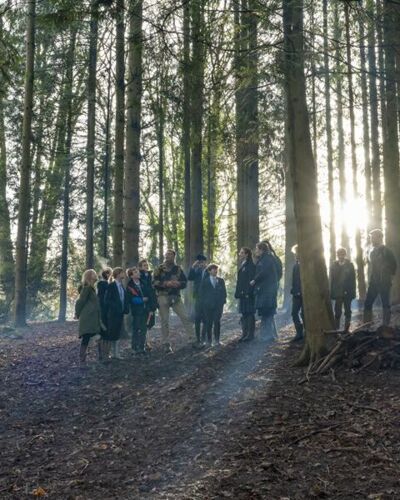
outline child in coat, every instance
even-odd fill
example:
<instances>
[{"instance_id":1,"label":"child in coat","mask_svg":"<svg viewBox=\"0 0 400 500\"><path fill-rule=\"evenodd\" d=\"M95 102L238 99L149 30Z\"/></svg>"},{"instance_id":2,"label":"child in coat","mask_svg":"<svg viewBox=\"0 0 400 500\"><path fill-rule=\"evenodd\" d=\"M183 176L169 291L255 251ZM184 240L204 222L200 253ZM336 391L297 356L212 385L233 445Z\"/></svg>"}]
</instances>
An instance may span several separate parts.
<instances>
[{"instance_id":1,"label":"child in coat","mask_svg":"<svg viewBox=\"0 0 400 500\"><path fill-rule=\"evenodd\" d=\"M145 354L146 339L147 327L149 312L147 305L150 299L146 285L140 278L140 272L137 267L133 267L129 271L128 275L130 279L128 283L127 288L132 316L132 348L135 353L140 354Z\"/></svg>"}]
</instances>

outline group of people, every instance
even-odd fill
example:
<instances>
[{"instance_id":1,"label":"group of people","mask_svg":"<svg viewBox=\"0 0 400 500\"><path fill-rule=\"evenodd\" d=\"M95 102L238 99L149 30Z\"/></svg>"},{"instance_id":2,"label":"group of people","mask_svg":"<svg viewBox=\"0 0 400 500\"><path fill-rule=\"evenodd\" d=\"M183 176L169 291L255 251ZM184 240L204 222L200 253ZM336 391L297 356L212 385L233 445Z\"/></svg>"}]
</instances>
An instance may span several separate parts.
<instances>
[{"instance_id":1,"label":"group of people","mask_svg":"<svg viewBox=\"0 0 400 500\"><path fill-rule=\"evenodd\" d=\"M219 265L207 262L207 257L200 253L191 267L187 276L180 265L176 263L175 250L167 250L163 263L151 273L147 259L141 260L137 267L129 268L126 272L121 268L102 270L100 282L96 272L91 269L84 271L75 310L76 316L79 320L79 334L81 338L80 361L85 364L88 345L92 337L99 334L98 355L100 360L120 357L119 343L124 327L124 316L131 312L132 350L139 355L145 355L150 348L147 342L147 333L154 325L157 308L160 316L162 345L166 353L172 352L169 329L170 309L174 311L179 318L189 339L195 335L195 346L200 348L220 345L221 320L227 297L225 282L218 274ZM239 341L247 342L255 339L256 313L260 318L260 338L270 342L278 336L275 321L279 283L282 277L282 264L268 240L256 244L254 257L251 249L246 247L240 248L235 297L238 301L242 331ZM369 256L370 266L369 284L364 307L364 322L372 321L372 307L377 297L381 298L384 324L390 323L390 287L397 267L393 252L384 245L382 231L374 230L369 234L373 248ZM339 330L343 311L345 319L344 330L349 330L352 315L351 304L356 295L356 275L354 266L347 257L346 249L340 247L337 251L337 260L330 266L330 292L334 307L335 327ZM303 340L305 336L305 326L299 258L296 245L293 249L296 256L292 277L292 317L296 332L293 342ZM193 281L193 319L188 313L180 294L187 286L188 281Z\"/></svg>"},{"instance_id":2,"label":"group of people","mask_svg":"<svg viewBox=\"0 0 400 500\"><path fill-rule=\"evenodd\" d=\"M372 310L376 299L380 297L382 308L382 324L389 325L391 317L390 295L393 277L398 269L394 253L384 244L383 232L379 229L374 229L369 234L372 249L369 254L369 276L367 293L364 304L363 319L364 323L372 322ZM341 318L344 310L344 322L343 331L349 331L352 315L352 302L356 295L356 272L353 264L347 257L347 252L345 248L339 248L336 253L338 259L331 264L329 276L330 284L330 296L333 303L336 330L341 330ZM300 265L296 244L293 249L296 259L293 269L291 295L292 293L292 318L297 333L292 341L300 341L304 339L305 326L300 273Z\"/></svg>"},{"instance_id":3,"label":"group of people","mask_svg":"<svg viewBox=\"0 0 400 500\"><path fill-rule=\"evenodd\" d=\"M98 345L98 359L120 358L120 341L124 328L124 316L131 313L132 343L132 351L139 355L145 355L150 348L147 342L147 332L154 326L156 310L159 311L163 349L167 353L172 352L169 329L170 309L174 311L181 321L188 338L196 337L195 346L200 348L220 345L221 318L227 298L225 282L218 274L219 266L213 263L208 263L206 257L200 253L190 269L187 278L181 266L176 263L176 255L174 250L167 250L163 263L151 273L147 259L140 260L137 267L130 268L125 272L121 267L104 269L99 280L95 270L89 269L84 272L79 290L79 297L75 306L75 315L79 322L79 335L81 339L80 362L85 365L90 338L100 334ZM272 339L277 335L274 321L277 305L278 285L283 266L268 242L260 242L256 247L256 262L253 262L252 251L248 248L242 248L239 253L241 264L239 269L235 296L239 301L243 334L240 340L247 341L254 339L256 310L261 318L261 337ZM188 281L193 281L193 318L190 317L182 299L181 293L186 287Z\"/></svg>"}]
</instances>

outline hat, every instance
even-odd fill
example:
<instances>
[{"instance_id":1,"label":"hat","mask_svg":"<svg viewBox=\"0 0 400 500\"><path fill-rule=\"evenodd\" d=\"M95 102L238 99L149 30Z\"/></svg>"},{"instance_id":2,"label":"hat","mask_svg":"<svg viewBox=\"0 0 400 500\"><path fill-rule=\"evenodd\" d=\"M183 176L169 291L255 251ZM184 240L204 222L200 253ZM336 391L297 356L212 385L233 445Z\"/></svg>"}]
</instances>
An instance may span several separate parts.
<instances>
[{"instance_id":1,"label":"hat","mask_svg":"<svg viewBox=\"0 0 400 500\"><path fill-rule=\"evenodd\" d=\"M206 256L202 254L198 254L197 256L197 260L200 261L206 261L207 259L207 257Z\"/></svg>"}]
</instances>

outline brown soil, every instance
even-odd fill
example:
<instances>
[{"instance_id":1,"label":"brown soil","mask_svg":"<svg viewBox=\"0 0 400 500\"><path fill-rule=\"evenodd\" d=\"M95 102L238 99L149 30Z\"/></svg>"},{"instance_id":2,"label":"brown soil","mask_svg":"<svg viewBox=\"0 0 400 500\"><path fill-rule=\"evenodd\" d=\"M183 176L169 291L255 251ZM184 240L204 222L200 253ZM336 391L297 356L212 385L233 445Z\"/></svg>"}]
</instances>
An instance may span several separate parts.
<instances>
[{"instance_id":1,"label":"brown soil","mask_svg":"<svg viewBox=\"0 0 400 500\"><path fill-rule=\"evenodd\" d=\"M239 333L236 316L225 318L223 348L196 352L179 332L179 328L174 330L175 353L164 356L158 348L159 336L157 329L151 335L154 348L147 360L130 356L127 340L124 360L102 365L95 362L95 343L92 344L90 366L83 372L76 364L79 349L75 322L60 325L56 323L35 324L20 336L5 332L0 337L0 498L24 499L42 495L56 499L207 499L216 498L255 499L310 499L314 498L373 499L400 498L400 374L396 371L365 371L358 375L349 371L336 372L336 381L329 376L312 378L309 383L297 384L304 376L304 370L291 367L301 348L288 343L293 331L282 329L279 342L271 347L258 340L244 345L237 342Z\"/></svg>"}]
</instances>

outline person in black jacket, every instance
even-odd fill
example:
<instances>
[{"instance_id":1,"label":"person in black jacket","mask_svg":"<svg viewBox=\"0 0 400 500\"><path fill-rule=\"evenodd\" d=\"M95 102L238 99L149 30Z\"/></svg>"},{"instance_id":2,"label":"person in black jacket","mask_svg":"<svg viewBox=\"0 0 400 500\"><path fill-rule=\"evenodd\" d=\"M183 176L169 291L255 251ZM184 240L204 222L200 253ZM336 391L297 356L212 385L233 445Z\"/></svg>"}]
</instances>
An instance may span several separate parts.
<instances>
[{"instance_id":1,"label":"person in black jacket","mask_svg":"<svg viewBox=\"0 0 400 500\"><path fill-rule=\"evenodd\" d=\"M123 325L123 319L125 314L128 314L129 310L128 297L125 289L123 283L125 276L124 270L118 267L113 270L112 279L107 289L105 296L105 303L107 314L107 331L104 337L111 344L112 350L112 357L116 359L120 359L119 342Z\"/></svg>"},{"instance_id":2,"label":"person in black jacket","mask_svg":"<svg viewBox=\"0 0 400 500\"><path fill-rule=\"evenodd\" d=\"M206 267L207 267L207 258L203 254L199 254L189 271L187 281L193 281L193 291L194 313L195 332L196 336L197 344L200 345L205 342L206 327L204 319L202 315L200 292L200 287L203 280L208 274Z\"/></svg>"},{"instance_id":3,"label":"person in black jacket","mask_svg":"<svg viewBox=\"0 0 400 500\"><path fill-rule=\"evenodd\" d=\"M368 322L372 321L372 307L378 295L380 296L383 310L383 325L389 325L391 316L390 295L393 277L396 273L397 267L396 259L393 253L388 247L383 244L383 233L380 229L376 229L370 232L370 240L373 248L369 255L370 271L369 284L366 298L364 306L364 322Z\"/></svg>"},{"instance_id":4,"label":"person in black jacket","mask_svg":"<svg viewBox=\"0 0 400 500\"><path fill-rule=\"evenodd\" d=\"M250 341L254 339L255 325L255 310L254 289L249 283L254 279L256 266L253 261L251 248L244 247L240 249L239 254L240 266L238 270L235 294L235 298L239 300L239 311L241 315L242 335L239 341Z\"/></svg>"},{"instance_id":5,"label":"person in black jacket","mask_svg":"<svg viewBox=\"0 0 400 500\"><path fill-rule=\"evenodd\" d=\"M136 267L134 267L129 270L129 277L130 277L127 288L132 316L132 348L135 353L140 354L146 354L146 336L150 317L154 312L154 303L151 289L150 289L146 280L141 279L141 275L140 270Z\"/></svg>"},{"instance_id":6,"label":"person in black jacket","mask_svg":"<svg viewBox=\"0 0 400 500\"><path fill-rule=\"evenodd\" d=\"M106 312L105 299L105 295L109 285L109 280L112 274L112 269L108 267L101 272L101 279L97 283L97 293L100 305L101 313L101 319L105 327L107 323Z\"/></svg>"},{"instance_id":7,"label":"person in black jacket","mask_svg":"<svg viewBox=\"0 0 400 500\"><path fill-rule=\"evenodd\" d=\"M356 277L354 265L347 259L347 252L345 248L339 248L337 251L337 260L330 266L330 295L332 300L334 300L335 327L338 331L340 328L340 323L343 307L345 319L344 331L348 332L351 321L351 304L356 295Z\"/></svg>"},{"instance_id":8,"label":"person in black jacket","mask_svg":"<svg viewBox=\"0 0 400 500\"><path fill-rule=\"evenodd\" d=\"M223 312L224 305L227 297L225 283L223 279L217 276L219 267L215 264L210 264L207 268L208 276L203 279L200 286L200 297L203 316L206 322L207 338L207 345L208 347L212 345L212 332L214 332L214 339L215 345L220 346L220 323Z\"/></svg>"},{"instance_id":9,"label":"person in black jacket","mask_svg":"<svg viewBox=\"0 0 400 500\"><path fill-rule=\"evenodd\" d=\"M279 282L279 278L275 256L271 253L269 245L264 242L260 242L256 246L255 254L257 259L255 276L250 284L254 287L255 299L255 306L258 313L261 318L260 336L265 340L270 341L277 337L276 327L274 317L276 313L277 305L277 297Z\"/></svg>"},{"instance_id":10,"label":"person in black jacket","mask_svg":"<svg viewBox=\"0 0 400 500\"><path fill-rule=\"evenodd\" d=\"M291 251L294 253L296 261L293 267L292 276L292 285L291 289L292 301L292 308L291 313L294 325L296 330L296 334L292 341L295 342L303 340L304 336L304 315L302 295L300 273L300 265L298 255L298 246L295 244Z\"/></svg>"},{"instance_id":11,"label":"person in black jacket","mask_svg":"<svg viewBox=\"0 0 400 500\"><path fill-rule=\"evenodd\" d=\"M140 279L142 283L144 291L145 296L150 299L146 302L146 307L148 314L147 330L150 330L155 324L155 315L158 305L157 299L156 292L153 286L153 279L152 272L149 268L149 264L147 259L143 259L138 263L138 267L140 272Z\"/></svg>"}]
</instances>

